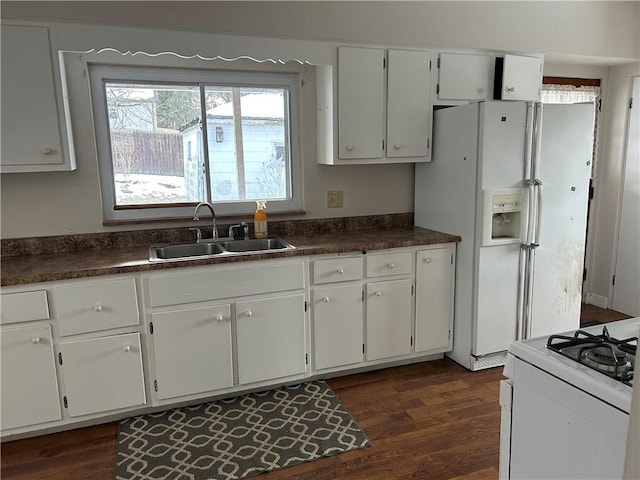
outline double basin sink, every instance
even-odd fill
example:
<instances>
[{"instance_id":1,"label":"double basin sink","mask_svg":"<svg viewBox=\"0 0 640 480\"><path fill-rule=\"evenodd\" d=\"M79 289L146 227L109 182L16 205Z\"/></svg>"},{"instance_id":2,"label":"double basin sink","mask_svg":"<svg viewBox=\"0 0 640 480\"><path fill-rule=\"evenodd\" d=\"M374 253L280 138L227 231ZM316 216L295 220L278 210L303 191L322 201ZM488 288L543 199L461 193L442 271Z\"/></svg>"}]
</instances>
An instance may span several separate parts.
<instances>
[{"instance_id":1,"label":"double basin sink","mask_svg":"<svg viewBox=\"0 0 640 480\"><path fill-rule=\"evenodd\" d=\"M271 251L280 251L296 248L278 237L264 239L247 239L241 240L227 239L223 239L207 242L171 244L154 244L149 247L149 260L154 261L192 259L200 257L205 257L235 254L244 254Z\"/></svg>"}]
</instances>

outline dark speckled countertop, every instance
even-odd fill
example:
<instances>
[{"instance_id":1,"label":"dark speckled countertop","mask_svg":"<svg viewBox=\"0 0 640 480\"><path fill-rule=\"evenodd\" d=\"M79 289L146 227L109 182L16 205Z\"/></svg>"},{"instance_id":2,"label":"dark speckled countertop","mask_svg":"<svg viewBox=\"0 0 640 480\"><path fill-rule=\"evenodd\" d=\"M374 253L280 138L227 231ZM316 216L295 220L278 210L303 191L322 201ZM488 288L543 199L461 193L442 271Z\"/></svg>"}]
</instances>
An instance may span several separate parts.
<instances>
[{"instance_id":1,"label":"dark speckled countertop","mask_svg":"<svg viewBox=\"0 0 640 480\"><path fill-rule=\"evenodd\" d=\"M1 270L1 285L5 286L116 274L149 271L163 269L298 256L374 250L455 242L462 240L458 236L410 226L362 230L343 230L319 233L289 234L276 234L297 248L292 250L226 255L186 260L150 262L148 258L148 246L152 241L142 246L122 246L50 253L6 255L2 257Z\"/></svg>"}]
</instances>

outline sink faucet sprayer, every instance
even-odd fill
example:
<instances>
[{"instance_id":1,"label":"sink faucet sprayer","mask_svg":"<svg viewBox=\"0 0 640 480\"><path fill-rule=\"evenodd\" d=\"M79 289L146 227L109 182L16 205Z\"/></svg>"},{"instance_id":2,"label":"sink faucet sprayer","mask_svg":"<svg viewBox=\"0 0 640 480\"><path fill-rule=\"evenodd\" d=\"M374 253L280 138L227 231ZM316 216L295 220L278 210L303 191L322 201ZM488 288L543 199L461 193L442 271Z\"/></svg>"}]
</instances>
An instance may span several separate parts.
<instances>
[{"instance_id":1,"label":"sink faucet sprayer","mask_svg":"<svg viewBox=\"0 0 640 480\"><path fill-rule=\"evenodd\" d=\"M203 241L217 239L218 237L216 223L216 219L215 212L212 205L207 202L200 202L195 209L193 220L200 221L198 213L201 207L206 207L210 210L212 217L212 237L209 239L198 239L198 241Z\"/></svg>"}]
</instances>

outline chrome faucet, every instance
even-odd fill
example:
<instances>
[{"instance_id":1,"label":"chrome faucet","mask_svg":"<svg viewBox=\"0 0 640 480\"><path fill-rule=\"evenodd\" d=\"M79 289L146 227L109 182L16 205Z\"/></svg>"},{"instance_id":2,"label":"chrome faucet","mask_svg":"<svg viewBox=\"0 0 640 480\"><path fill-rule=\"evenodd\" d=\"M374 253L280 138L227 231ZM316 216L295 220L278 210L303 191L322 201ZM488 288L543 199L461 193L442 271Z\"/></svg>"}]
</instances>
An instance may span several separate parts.
<instances>
[{"instance_id":1,"label":"chrome faucet","mask_svg":"<svg viewBox=\"0 0 640 480\"><path fill-rule=\"evenodd\" d=\"M204 206L210 210L212 217L212 237L207 239L201 239L203 238L198 239L198 242L204 242L210 240L214 240L218 238L216 223L216 219L215 212L212 205L207 202L200 202L195 209L193 220L198 221L200 220L198 213L200 208Z\"/></svg>"},{"instance_id":2,"label":"chrome faucet","mask_svg":"<svg viewBox=\"0 0 640 480\"><path fill-rule=\"evenodd\" d=\"M242 228L243 236L244 241L249 239L249 231L246 222L242 222L239 224L233 225L229 227L229 231L228 235L231 239L235 239L235 235L234 235L236 227L237 228Z\"/></svg>"}]
</instances>

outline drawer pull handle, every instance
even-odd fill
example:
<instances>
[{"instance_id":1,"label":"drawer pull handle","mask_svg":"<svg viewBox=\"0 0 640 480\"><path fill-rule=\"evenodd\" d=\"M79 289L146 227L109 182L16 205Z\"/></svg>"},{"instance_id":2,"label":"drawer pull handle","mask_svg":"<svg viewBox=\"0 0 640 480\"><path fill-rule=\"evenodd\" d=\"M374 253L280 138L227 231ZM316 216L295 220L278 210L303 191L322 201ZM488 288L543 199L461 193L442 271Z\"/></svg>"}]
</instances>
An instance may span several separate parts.
<instances>
[{"instance_id":1,"label":"drawer pull handle","mask_svg":"<svg viewBox=\"0 0 640 480\"><path fill-rule=\"evenodd\" d=\"M253 312L251 310L247 310L245 313L245 316L250 317L254 316L253 315Z\"/></svg>"},{"instance_id":2,"label":"drawer pull handle","mask_svg":"<svg viewBox=\"0 0 640 480\"><path fill-rule=\"evenodd\" d=\"M346 148L346 150L350 152L353 151L353 146L349 145L347 145Z\"/></svg>"},{"instance_id":3,"label":"drawer pull handle","mask_svg":"<svg viewBox=\"0 0 640 480\"><path fill-rule=\"evenodd\" d=\"M423 260L424 263L431 263L432 261L433 260L429 257L425 258Z\"/></svg>"},{"instance_id":4,"label":"drawer pull handle","mask_svg":"<svg viewBox=\"0 0 640 480\"><path fill-rule=\"evenodd\" d=\"M344 270L343 268L339 268L337 271L337 273L341 275L344 274Z\"/></svg>"},{"instance_id":5,"label":"drawer pull handle","mask_svg":"<svg viewBox=\"0 0 640 480\"><path fill-rule=\"evenodd\" d=\"M41 342L41 338L39 337L35 337L31 339L31 340L33 344L37 344Z\"/></svg>"},{"instance_id":6,"label":"drawer pull handle","mask_svg":"<svg viewBox=\"0 0 640 480\"><path fill-rule=\"evenodd\" d=\"M400 150L401 146L400 144L394 144L394 149L396 150Z\"/></svg>"},{"instance_id":7,"label":"drawer pull handle","mask_svg":"<svg viewBox=\"0 0 640 480\"><path fill-rule=\"evenodd\" d=\"M382 292L380 291L376 291L375 294L375 296L382 296Z\"/></svg>"},{"instance_id":8,"label":"drawer pull handle","mask_svg":"<svg viewBox=\"0 0 640 480\"><path fill-rule=\"evenodd\" d=\"M507 90L507 91L512 93L516 90L515 89L514 87L509 87L505 89Z\"/></svg>"},{"instance_id":9,"label":"drawer pull handle","mask_svg":"<svg viewBox=\"0 0 640 480\"><path fill-rule=\"evenodd\" d=\"M394 269L396 265L394 264L396 263L389 263L387 264L388 268L393 269Z\"/></svg>"},{"instance_id":10,"label":"drawer pull handle","mask_svg":"<svg viewBox=\"0 0 640 480\"><path fill-rule=\"evenodd\" d=\"M221 321L223 320L223 315L219 314L215 316L215 320L220 322Z\"/></svg>"},{"instance_id":11,"label":"drawer pull handle","mask_svg":"<svg viewBox=\"0 0 640 480\"><path fill-rule=\"evenodd\" d=\"M323 297L322 301L326 303L328 303L330 300L330 298L325 296L326 297Z\"/></svg>"},{"instance_id":12,"label":"drawer pull handle","mask_svg":"<svg viewBox=\"0 0 640 480\"><path fill-rule=\"evenodd\" d=\"M131 350L131 346L127 345L126 345L123 347L123 351L126 352L130 352Z\"/></svg>"},{"instance_id":13,"label":"drawer pull handle","mask_svg":"<svg viewBox=\"0 0 640 480\"><path fill-rule=\"evenodd\" d=\"M94 306L94 310L97 312L101 312L103 310L103 306L101 304L97 304Z\"/></svg>"}]
</instances>

